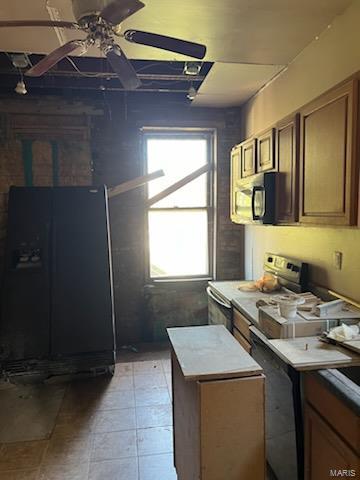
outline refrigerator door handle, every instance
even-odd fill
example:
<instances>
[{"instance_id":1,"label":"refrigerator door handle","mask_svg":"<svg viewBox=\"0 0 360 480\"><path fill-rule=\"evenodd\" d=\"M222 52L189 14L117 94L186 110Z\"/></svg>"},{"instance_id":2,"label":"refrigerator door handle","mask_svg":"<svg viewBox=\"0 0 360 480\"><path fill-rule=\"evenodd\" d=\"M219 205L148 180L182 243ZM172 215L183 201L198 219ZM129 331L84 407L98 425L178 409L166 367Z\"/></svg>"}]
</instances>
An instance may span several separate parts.
<instances>
[{"instance_id":1,"label":"refrigerator door handle","mask_svg":"<svg viewBox=\"0 0 360 480\"><path fill-rule=\"evenodd\" d=\"M56 223L54 219L53 218L52 227L52 270L53 275L55 273L57 268L56 255Z\"/></svg>"}]
</instances>

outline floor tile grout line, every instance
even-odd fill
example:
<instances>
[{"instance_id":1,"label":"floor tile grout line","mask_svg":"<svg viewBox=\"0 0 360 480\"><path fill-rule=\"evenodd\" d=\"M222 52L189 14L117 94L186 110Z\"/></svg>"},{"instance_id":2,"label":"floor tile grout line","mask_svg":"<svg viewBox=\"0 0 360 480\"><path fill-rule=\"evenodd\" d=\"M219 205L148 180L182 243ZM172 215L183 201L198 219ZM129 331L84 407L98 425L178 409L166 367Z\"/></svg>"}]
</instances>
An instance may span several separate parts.
<instances>
[{"instance_id":1,"label":"floor tile grout line","mask_svg":"<svg viewBox=\"0 0 360 480\"><path fill-rule=\"evenodd\" d=\"M135 428L136 426L135 432L136 448L136 452L137 474L138 480L140 480L140 476L139 457L138 445L137 426L137 407L136 403L135 386L134 364L132 362L132 376L134 389L133 390L134 400L135 420Z\"/></svg>"}]
</instances>

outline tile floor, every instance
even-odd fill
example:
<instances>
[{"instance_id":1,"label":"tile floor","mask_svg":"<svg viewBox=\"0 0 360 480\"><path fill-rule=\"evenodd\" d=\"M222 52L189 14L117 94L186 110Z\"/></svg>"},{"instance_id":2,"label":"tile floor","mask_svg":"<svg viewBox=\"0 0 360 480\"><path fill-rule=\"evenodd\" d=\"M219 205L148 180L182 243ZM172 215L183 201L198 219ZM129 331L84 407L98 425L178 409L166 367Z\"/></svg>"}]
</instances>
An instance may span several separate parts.
<instances>
[{"instance_id":1,"label":"tile floor","mask_svg":"<svg viewBox=\"0 0 360 480\"><path fill-rule=\"evenodd\" d=\"M0 445L0 480L176 480L177 476L173 464L171 397L171 379L169 353L164 349L154 354L147 352L140 354L122 352L113 379L106 379L100 377L73 382L68 385L51 437L46 440L6 444Z\"/></svg>"}]
</instances>

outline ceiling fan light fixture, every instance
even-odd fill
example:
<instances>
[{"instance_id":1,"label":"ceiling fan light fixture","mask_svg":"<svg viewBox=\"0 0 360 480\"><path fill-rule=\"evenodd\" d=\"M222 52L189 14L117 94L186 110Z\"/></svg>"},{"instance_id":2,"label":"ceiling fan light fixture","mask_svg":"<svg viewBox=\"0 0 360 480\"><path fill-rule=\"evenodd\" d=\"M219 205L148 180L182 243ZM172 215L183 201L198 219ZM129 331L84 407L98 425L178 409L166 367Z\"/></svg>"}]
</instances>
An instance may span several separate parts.
<instances>
[{"instance_id":1,"label":"ceiling fan light fixture","mask_svg":"<svg viewBox=\"0 0 360 480\"><path fill-rule=\"evenodd\" d=\"M59 12L49 4L49 0L45 0L51 20L0 20L0 28L22 27L55 28L61 45L43 58L24 74L31 77L38 77L45 74L58 63L78 49L82 49L81 54L85 53L89 47L94 46L102 50L111 66L117 74L122 85L127 90L134 90L139 87L141 83L132 64L115 41L114 36L120 36L129 42L168 51L201 60L206 56L206 46L201 44L164 35L136 30L127 30L122 34L119 29L121 23L146 6L141 0L71 0L74 14L77 21L73 22L59 20ZM86 38L67 41L63 36L62 29L79 30L86 34ZM189 67L189 75L195 75L200 66ZM19 89L20 93L27 89L21 85Z\"/></svg>"},{"instance_id":2,"label":"ceiling fan light fixture","mask_svg":"<svg viewBox=\"0 0 360 480\"><path fill-rule=\"evenodd\" d=\"M201 69L202 63L200 62L194 62L188 61L190 62L185 62L184 69L184 71L183 71L185 75L195 76L199 74Z\"/></svg>"},{"instance_id":3,"label":"ceiling fan light fixture","mask_svg":"<svg viewBox=\"0 0 360 480\"><path fill-rule=\"evenodd\" d=\"M30 62L27 54L23 53L18 53L20 54L14 54L10 55L12 63L15 68L25 68L29 66L30 64Z\"/></svg>"}]
</instances>

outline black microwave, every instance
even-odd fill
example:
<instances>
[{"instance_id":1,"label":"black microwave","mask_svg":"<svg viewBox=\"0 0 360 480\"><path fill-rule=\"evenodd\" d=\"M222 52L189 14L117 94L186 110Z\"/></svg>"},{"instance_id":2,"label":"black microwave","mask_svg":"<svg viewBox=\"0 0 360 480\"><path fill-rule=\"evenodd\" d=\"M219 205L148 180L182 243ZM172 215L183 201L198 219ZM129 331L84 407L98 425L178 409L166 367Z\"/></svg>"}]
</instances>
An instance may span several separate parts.
<instances>
[{"instance_id":1,"label":"black microwave","mask_svg":"<svg viewBox=\"0 0 360 480\"><path fill-rule=\"evenodd\" d=\"M271 225L276 223L276 193L279 173L275 172L269 172L251 176L248 180L244 179L235 189L233 194L232 218L235 223L244 224L269 224Z\"/></svg>"}]
</instances>

